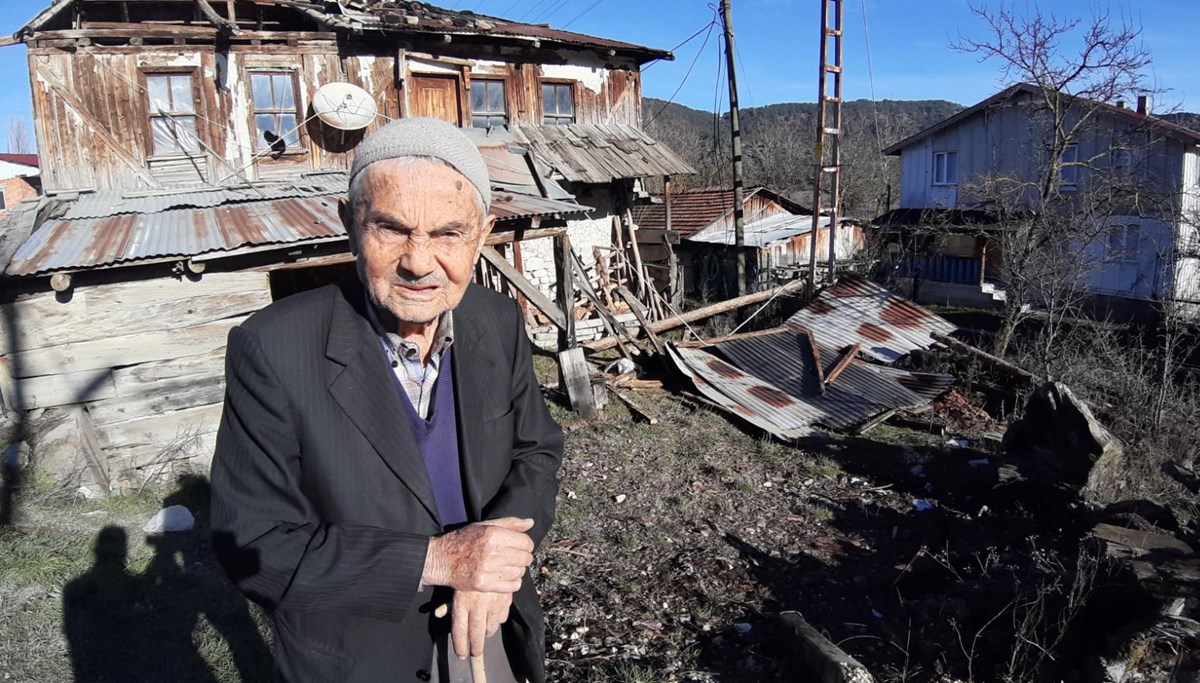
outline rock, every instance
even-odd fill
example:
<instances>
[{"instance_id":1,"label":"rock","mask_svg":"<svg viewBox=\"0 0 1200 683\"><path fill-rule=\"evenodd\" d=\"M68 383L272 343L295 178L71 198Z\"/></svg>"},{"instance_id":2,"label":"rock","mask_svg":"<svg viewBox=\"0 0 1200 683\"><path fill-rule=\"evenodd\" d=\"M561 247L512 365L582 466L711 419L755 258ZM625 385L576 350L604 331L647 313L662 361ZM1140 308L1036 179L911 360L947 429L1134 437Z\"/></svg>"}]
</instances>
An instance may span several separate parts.
<instances>
[{"instance_id":1,"label":"rock","mask_svg":"<svg viewBox=\"0 0 1200 683\"><path fill-rule=\"evenodd\" d=\"M1124 454L1120 441L1095 419L1089 408L1062 383L1050 382L1037 389L1028 400L1023 417L1009 428L1002 440L1002 450L1017 462L1023 474L1048 482L1065 484L1079 491L1088 504L1100 505L1121 499L1119 474Z\"/></svg>"},{"instance_id":2,"label":"rock","mask_svg":"<svg viewBox=\"0 0 1200 683\"><path fill-rule=\"evenodd\" d=\"M195 521L194 517L188 509L181 505L173 505L161 510L152 517L142 529L148 533L173 532L188 531L193 528Z\"/></svg>"},{"instance_id":3,"label":"rock","mask_svg":"<svg viewBox=\"0 0 1200 683\"><path fill-rule=\"evenodd\" d=\"M27 442L22 441L8 445L3 456L3 466L6 471L11 469L22 470L29 464L30 452L30 448Z\"/></svg>"},{"instance_id":4,"label":"rock","mask_svg":"<svg viewBox=\"0 0 1200 683\"><path fill-rule=\"evenodd\" d=\"M615 502L619 504L624 502L627 498L626 494L620 494L616 496L615 497Z\"/></svg>"},{"instance_id":5,"label":"rock","mask_svg":"<svg viewBox=\"0 0 1200 683\"><path fill-rule=\"evenodd\" d=\"M77 409L51 409L46 412L42 419L32 424L31 444L33 465L38 472L62 488L74 488L95 483L95 479L90 470L83 434L79 427Z\"/></svg>"},{"instance_id":6,"label":"rock","mask_svg":"<svg viewBox=\"0 0 1200 683\"><path fill-rule=\"evenodd\" d=\"M797 612L784 612L776 618L783 639L782 650L789 653L796 667L790 680L811 681L815 683L874 683L874 678L865 667L826 638L814 628Z\"/></svg>"}]
</instances>

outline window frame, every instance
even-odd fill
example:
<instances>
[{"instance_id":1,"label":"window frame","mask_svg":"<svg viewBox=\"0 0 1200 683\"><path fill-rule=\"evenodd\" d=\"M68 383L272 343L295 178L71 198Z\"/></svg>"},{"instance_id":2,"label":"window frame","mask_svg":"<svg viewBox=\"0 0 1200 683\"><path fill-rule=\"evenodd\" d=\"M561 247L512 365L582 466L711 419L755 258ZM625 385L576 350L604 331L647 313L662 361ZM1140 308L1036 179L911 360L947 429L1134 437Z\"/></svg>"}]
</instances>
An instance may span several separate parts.
<instances>
[{"instance_id":1,"label":"window frame","mask_svg":"<svg viewBox=\"0 0 1200 683\"><path fill-rule=\"evenodd\" d=\"M1139 257L1142 234L1142 224L1137 222L1115 224L1110 227L1104 241L1106 257L1125 262L1136 262Z\"/></svg>"},{"instance_id":2,"label":"window frame","mask_svg":"<svg viewBox=\"0 0 1200 683\"><path fill-rule=\"evenodd\" d=\"M147 149L146 158L152 160L175 158L193 158L203 156L204 148L201 138L201 117L199 111L195 68L142 68L140 72L141 85L145 96L144 102L145 108L144 126ZM196 143L194 150L189 150L176 142L174 150L160 152L155 141L155 119L162 119L172 122L177 118L191 118L194 124ZM166 92L171 93L172 109L164 114L159 114L153 105L151 91L151 82L153 78L168 78ZM175 109L174 95L171 78L187 77L190 95L190 110Z\"/></svg>"},{"instance_id":3,"label":"window frame","mask_svg":"<svg viewBox=\"0 0 1200 683\"><path fill-rule=\"evenodd\" d=\"M471 75L467 88L468 108L470 112L470 119L471 127L484 128L496 125L489 120L498 117L503 118L503 123L498 125L508 126L511 121L508 98L509 89L507 79L500 77L482 76L476 77ZM490 98L488 91L488 85L499 85L501 89L501 101L504 109L499 112L491 111L487 108ZM477 112L474 106L474 88L477 83L484 85L484 101L485 109ZM482 125L477 125L476 120L477 116L488 119L489 123Z\"/></svg>"},{"instance_id":4,"label":"window frame","mask_svg":"<svg viewBox=\"0 0 1200 683\"><path fill-rule=\"evenodd\" d=\"M1077 187L1080 175L1080 166L1077 165L1079 160L1079 147L1078 143L1069 143L1064 146L1062 154L1060 158L1060 189L1074 190Z\"/></svg>"},{"instance_id":5,"label":"window frame","mask_svg":"<svg viewBox=\"0 0 1200 683\"><path fill-rule=\"evenodd\" d=\"M958 150L943 150L933 152L931 176L932 174L932 185L938 187L949 187L958 185ZM953 158L954 162L953 171L954 169L953 179L949 178L948 165L945 161L942 162L941 173L942 177L939 181L939 157L944 160Z\"/></svg>"},{"instance_id":6,"label":"window frame","mask_svg":"<svg viewBox=\"0 0 1200 683\"><path fill-rule=\"evenodd\" d=\"M247 67L245 71L247 80L249 100L249 118L252 135L252 153L258 155L272 148L262 137L257 121L259 116L274 116L277 130L281 130L279 126L279 116L293 116L296 126L294 144L286 144L284 151L277 156L307 153L307 144L305 139L297 73L295 69L275 67ZM268 76L271 83L272 107L265 109L258 108L255 101L254 81L256 76ZM290 84L293 103L291 108L276 106L274 84L276 77L285 77Z\"/></svg>"},{"instance_id":7,"label":"window frame","mask_svg":"<svg viewBox=\"0 0 1200 683\"><path fill-rule=\"evenodd\" d=\"M571 125L577 122L578 103L576 83L573 81L553 80L544 79L540 82L539 95L541 102L541 125ZM570 117L557 113L557 104L558 100L557 89L563 87L569 88L571 107ZM548 85L555 89L554 101L556 106L556 114L548 115L546 108L545 89ZM548 122L549 119L562 119L562 121Z\"/></svg>"}]
</instances>

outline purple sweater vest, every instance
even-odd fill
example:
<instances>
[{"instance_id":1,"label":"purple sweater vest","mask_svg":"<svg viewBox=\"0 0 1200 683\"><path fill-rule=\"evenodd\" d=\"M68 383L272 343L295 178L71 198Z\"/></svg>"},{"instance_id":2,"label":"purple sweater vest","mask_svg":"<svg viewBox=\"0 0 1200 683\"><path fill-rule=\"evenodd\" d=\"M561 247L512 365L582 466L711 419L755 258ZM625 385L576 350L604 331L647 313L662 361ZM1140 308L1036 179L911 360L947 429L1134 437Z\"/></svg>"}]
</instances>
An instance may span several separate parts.
<instances>
[{"instance_id":1,"label":"purple sweater vest","mask_svg":"<svg viewBox=\"0 0 1200 683\"><path fill-rule=\"evenodd\" d=\"M433 489L439 519L443 527L451 527L468 521L462 484L458 441L452 361L452 348L446 348L441 361L429 420L421 418L397 380L396 387L399 392L409 420L413 435L420 449Z\"/></svg>"}]
</instances>

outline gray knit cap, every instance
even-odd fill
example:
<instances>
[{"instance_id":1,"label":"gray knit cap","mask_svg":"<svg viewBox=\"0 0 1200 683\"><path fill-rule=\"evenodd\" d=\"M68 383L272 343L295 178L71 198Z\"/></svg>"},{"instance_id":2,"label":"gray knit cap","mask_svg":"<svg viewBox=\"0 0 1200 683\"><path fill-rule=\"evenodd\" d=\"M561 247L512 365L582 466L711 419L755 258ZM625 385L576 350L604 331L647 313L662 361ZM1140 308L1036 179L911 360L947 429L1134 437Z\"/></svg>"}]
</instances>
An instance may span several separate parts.
<instances>
[{"instance_id":1,"label":"gray knit cap","mask_svg":"<svg viewBox=\"0 0 1200 683\"><path fill-rule=\"evenodd\" d=\"M483 200L485 211L490 209L491 197L488 169L484 160L475 144L458 128L443 120L423 117L397 119L383 126L365 138L357 147L350 174L350 181L371 164L388 159L417 156L434 158L445 162L462 174L479 192Z\"/></svg>"}]
</instances>

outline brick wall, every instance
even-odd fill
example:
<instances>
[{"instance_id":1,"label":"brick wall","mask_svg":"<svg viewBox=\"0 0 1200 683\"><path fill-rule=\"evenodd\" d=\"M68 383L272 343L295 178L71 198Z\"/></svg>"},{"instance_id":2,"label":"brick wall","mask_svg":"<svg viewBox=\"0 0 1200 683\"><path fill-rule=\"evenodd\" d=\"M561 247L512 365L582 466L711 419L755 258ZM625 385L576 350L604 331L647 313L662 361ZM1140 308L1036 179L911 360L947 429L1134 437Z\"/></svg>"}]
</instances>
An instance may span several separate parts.
<instances>
[{"instance_id":1,"label":"brick wall","mask_svg":"<svg viewBox=\"0 0 1200 683\"><path fill-rule=\"evenodd\" d=\"M25 199L39 195L36 178L15 177L2 181L3 206L0 210L0 219L6 215L8 209L16 205Z\"/></svg>"}]
</instances>

